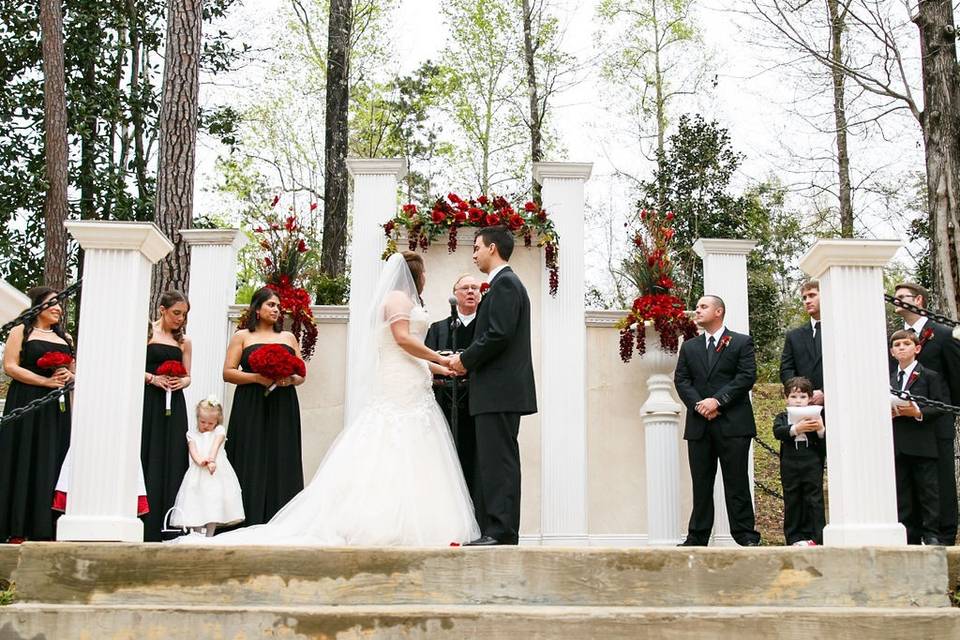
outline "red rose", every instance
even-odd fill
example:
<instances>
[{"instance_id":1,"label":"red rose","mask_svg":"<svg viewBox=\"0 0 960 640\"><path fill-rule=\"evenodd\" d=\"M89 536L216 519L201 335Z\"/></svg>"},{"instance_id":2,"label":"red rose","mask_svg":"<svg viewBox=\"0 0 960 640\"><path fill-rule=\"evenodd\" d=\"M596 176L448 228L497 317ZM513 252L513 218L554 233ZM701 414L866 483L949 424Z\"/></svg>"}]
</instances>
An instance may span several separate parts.
<instances>
[{"instance_id":1,"label":"red rose","mask_svg":"<svg viewBox=\"0 0 960 640\"><path fill-rule=\"evenodd\" d=\"M457 194L453 193L449 193L447 197L450 202L456 204L462 202L462 200Z\"/></svg>"},{"instance_id":2,"label":"red rose","mask_svg":"<svg viewBox=\"0 0 960 640\"><path fill-rule=\"evenodd\" d=\"M545 222L547 218L547 215L546 210L540 210L536 215L537 219L541 222Z\"/></svg>"},{"instance_id":3,"label":"red rose","mask_svg":"<svg viewBox=\"0 0 960 640\"><path fill-rule=\"evenodd\" d=\"M531 201L529 201L524 204L524 207L525 211L529 212L533 212L537 210L537 204Z\"/></svg>"},{"instance_id":4,"label":"red rose","mask_svg":"<svg viewBox=\"0 0 960 640\"><path fill-rule=\"evenodd\" d=\"M515 231L520 229L523 225L524 221L522 217L514 213L513 215L509 217L508 226L511 231Z\"/></svg>"},{"instance_id":5,"label":"red rose","mask_svg":"<svg viewBox=\"0 0 960 640\"><path fill-rule=\"evenodd\" d=\"M303 239L300 239L298 243L297 249L299 253L304 253L308 251L308 247Z\"/></svg>"},{"instance_id":6,"label":"red rose","mask_svg":"<svg viewBox=\"0 0 960 640\"><path fill-rule=\"evenodd\" d=\"M456 211L454 214L454 222L457 224L461 224L466 221L468 215L461 211Z\"/></svg>"},{"instance_id":7,"label":"red rose","mask_svg":"<svg viewBox=\"0 0 960 640\"><path fill-rule=\"evenodd\" d=\"M179 378L187 376L188 373L182 363L177 360L166 360L159 365L156 370L156 374L159 375Z\"/></svg>"},{"instance_id":8,"label":"red rose","mask_svg":"<svg viewBox=\"0 0 960 640\"><path fill-rule=\"evenodd\" d=\"M485 195L480 195L477 200L480 205L484 205L488 204L489 200L487 196Z\"/></svg>"},{"instance_id":9,"label":"red rose","mask_svg":"<svg viewBox=\"0 0 960 640\"><path fill-rule=\"evenodd\" d=\"M456 205L457 209L461 211L467 211L470 207L469 203L466 202L461 200Z\"/></svg>"},{"instance_id":10,"label":"red rose","mask_svg":"<svg viewBox=\"0 0 960 640\"><path fill-rule=\"evenodd\" d=\"M493 207L498 210L510 206L506 199L501 196L497 196L493 201Z\"/></svg>"},{"instance_id":11,"label":"red rose","mask_svg":"<svg viewBox=\"0 0 960 640\"><path fill-rule=\"evenodd\" d=\"M444 222L446 218L445 212L435 209L432 212L432 220L434 224L440 224Z\"/></svg>"},{"instance_id":12,"label":"red rose","mask_svg":"<svg viewBox=\"0 0 960 640\"><path fill-rule=\"evenodd\" d=\"M490 289L490 284L487 282L485 282L481 284L479 291L480 294L483 295Z\"/></svg>"},{"instance_id":13,"label":"red rose","mask_svg":"<svg viewBox=\"0 0 960 640\"><path fill-rule=\"evenodd\" d=\"M286 230L291 232L296 229L296 220L295 216L290 216L286 218L285 225Z\"/></svg>"},{"instance_id":14,"label":"red rose","mask_svg":"<svg viewBox=\"0 0 960 640\"><path fill-rule=\"evenodd\" d=\"M670 211L668 213L667 211L666 218L668 220L673 220L675 216L674 212Z\"/></svg>"},{"instance_id":15,"label":"red rose","mask_svg":"<svg viewBox=\"0 0 960 640\"><path fill-rule=\"evenodd\" d=\"M407 204L402 206L402 211L404 214L411 215L418 213L418 210L416 204Z\"/></svg>"},{"instance_id":16,"label":"red rose","mask_svg":"<svg viewBox=\"0 0 960 640\"><path fill-rule=\"evenodd\" d=\"M48 351L38 359L36 364L38 368L54 370L67 367L74 362L73 357L66 353L58 351Z\"/></svg>"},{"instance_id":17,"label":"red rose","mask_svg":"<svg viewBox=\"0 0 960 640\"><path fill-rule=\"evenodd\" d=\"M494 226L500 224L500 217L494 213L486 215L485 222L487 226Z\"/></svg>"},{"instance_id":18,"label":"red rose","mask_svg":"<svg viewBox=\"0 0 960 640\"><path fill-rule=\"evenodd\" d=\"M484 213L482 209L476 208L470 208L467 213L471 222L474 223L479 223L482 221Z\"/></svg>"},{"instance_id":19,"label":"red rose","mask_svg":"<svg viewBox=\"0 0 960 640\"><path fill-rule=\"evenodd\" d=\"M383 227L386 235L389 237L389 236L395 227L395 224L393 220L391 220L384 224Z\"/></svg>"}]
</instances>

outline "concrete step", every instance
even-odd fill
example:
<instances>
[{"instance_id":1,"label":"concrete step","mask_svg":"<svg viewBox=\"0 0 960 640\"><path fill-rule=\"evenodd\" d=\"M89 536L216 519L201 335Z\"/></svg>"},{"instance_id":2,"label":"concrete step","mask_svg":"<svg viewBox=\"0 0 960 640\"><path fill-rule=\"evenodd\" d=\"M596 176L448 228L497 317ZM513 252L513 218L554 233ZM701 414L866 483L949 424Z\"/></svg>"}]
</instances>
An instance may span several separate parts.
<instances>
[{"instance_id":1,"label":"concrete step","mask_svg":"<svg viewBox=\"0 0 960 640\"><path fill-rule=\"evenodd\" d=\"M913 638L954 640L960 636L960 610L936 608L897 609L829 607L778 607L680 608L508 606L503 605L383 606L246 607L240 608L205 606L199 602L196 606L166 607L108 605L99 606L18 604L0 608L0 639L35 638L118 640L158 640L172 638L206 639L307 638L342 640L400 638L515 640L602 638L612 640L654 637L675 640L734 637L738 640L836 638L867 638L874 640Z\"/></svg>"},{"instance_id":2,"label":"concrete step","mask_svg":"<svg viewBox=\"0 0 960 640\"><path fill-rule=\"evenodd\" d=\"M620 549L505 547L486 549L374 549L352 548L200 547L142 544L25 543L19 547L17 568L12 572L20 602L42 604L141 605L154 607L205 604L233 607L263 606L284 607L327 605L520 605L644 607L948 607L946 552L941 548L880 548Z\"/></svg>"}]
</instances>

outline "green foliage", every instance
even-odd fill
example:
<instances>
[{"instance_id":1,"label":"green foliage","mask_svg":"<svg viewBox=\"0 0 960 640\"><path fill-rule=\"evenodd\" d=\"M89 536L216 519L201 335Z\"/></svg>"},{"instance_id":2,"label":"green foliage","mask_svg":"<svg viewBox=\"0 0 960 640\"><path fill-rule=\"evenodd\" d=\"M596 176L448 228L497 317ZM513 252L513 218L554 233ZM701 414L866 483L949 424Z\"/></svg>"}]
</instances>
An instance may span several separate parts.
<instances>
[{"instance_id":1,"label":"green foliage","mask_svg":"<svg viewBox=\"0 0 960 640\"><path fill-rule=\"evenodd\" d=\"M754 387L752 398L753 411L757 429L757 438L778 452L780 444L773 435L772 427L775 416L784 410L785 403L779 384L760 384ZM765 545L785 545L783 533L783 501L755 487L756 513L756 526ZM756 481L777 492L782 492L779 468L779 458L760 445L754 444L754 476Z\"/></svg>"},{"instance_id":2,"label":"green foliage","mask_svg":"<svg viewBox=\"0 0 960 640\"><path fill-rule=\"evenodd\" d=\"M14 582L4 579L0 579L0 606L9 605L13 603L16 599L16 590Z\"/></svg>"},{"instance_id":3,"label":"green foliage","mask_svg":"<svg viewBox=\"0 0 960 640\"><path fill-rule=\"evenodd\" d=\"M349 301L350 280L348 273L333 277L320 273L312 280L312 290L315 291L315 300L317 305L346 305Z\"/></svg>"}]
</instances>

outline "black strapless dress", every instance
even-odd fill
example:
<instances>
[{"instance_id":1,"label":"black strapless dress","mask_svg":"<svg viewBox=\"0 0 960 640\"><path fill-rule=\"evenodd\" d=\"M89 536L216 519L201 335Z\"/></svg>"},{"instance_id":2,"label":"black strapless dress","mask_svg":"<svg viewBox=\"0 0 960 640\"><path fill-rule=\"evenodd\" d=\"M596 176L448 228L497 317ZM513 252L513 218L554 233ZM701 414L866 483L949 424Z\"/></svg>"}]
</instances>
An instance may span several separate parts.
<instances>
[{"instance_id":1,"label":"black strapless dress","mask_svg":"<svg viewBox=\"0 0 960 640\"><path fill-rule=\"evenodd\" d=\"M144 393L141 450L141 456L149 511L144 517L144 541L161 541L161 532L165 515L174 505L179 488L189 465L189 452L186 438L187 426L187 410L182 389L174 392L171 398L171 415L165 415L166 403L166 391L153 385L146 385ZM155 343L147 345L146 371L152 373L166 360L183 361L182 350L177 346Z\"/></svg>"},{"instance_id":2,"label":"black strapless dress","mask_svg":"<svg viewBox=\"0 0 960 640\"><path fill-rule=\"evenodd\" d=\"M31 540L54 540L56 513L50 508L56 483L70 442L71 414L69 393L65 398L65 410L61 411L58 402L52 402L0 428L0 543L14 536ZM70 347L63 344L36 339L24 342L21 353L21 366L47 378L53 372L36 367L37 360L49 351L57 351L72 354ZM13 380L9 387L4 409L5 415L49 393L53 389L23 383Z\"/></svg>"},{"instance_id":3,"label":"black strapless dress","mask_svg":"<svg viewBox=\"0 0 960 640\"><path fill-rule=\"evenodd\" d=\"M300 412L296 387L277 387L264 397L265 387L258 384L244 384L236 387L231 411L225 448L228 457L237 474L241 486L244 511L246 515L245 526L265 523L303 488ZM261 344L255 344L244 348L239 365L243 371L250 372L249 355Z\"/></svg>"}]
</instances>

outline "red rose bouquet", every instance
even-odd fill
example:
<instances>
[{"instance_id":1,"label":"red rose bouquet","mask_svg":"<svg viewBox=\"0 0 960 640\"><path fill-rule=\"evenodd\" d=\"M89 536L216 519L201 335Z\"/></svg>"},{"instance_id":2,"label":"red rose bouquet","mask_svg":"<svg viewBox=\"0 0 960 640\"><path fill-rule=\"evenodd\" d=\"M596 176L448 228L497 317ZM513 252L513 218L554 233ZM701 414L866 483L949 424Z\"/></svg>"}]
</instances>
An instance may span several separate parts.
<instances>
[{"instance_id":1,"label":"red rose bouquet","mask_svg":"<svg viewBox=\"0 0 960 640\"><path fill-rule=\"evenodd\" d=\"M635 299L628 314L620 323L620 355L623 362L630 362L635 345L641 355L646 352L644 323L651 322L659 335L661 346L665 351L677 352L680 334L686 339L694 337L697 332L696 326L686 315L684 304L680 298L670 293L674 286L670 249L674 235L672 224L675 215L671 212L662 215L650 210L641 210L639 215L640 227L632 237L633 253L625 262L625 269L631 276L640 291L640 296Z\"/></svg>"},{"instance_id":2,"label":"red rose bouquet","mask_svg":"<svg viewBox=\"0 0 960 640\"><path fill-rule=\"evenodd\" d=\"M74 358L69 354L59 351L50 351L43 354L37 361L37 367L43 369L49 370L54 373L61 368L67 368L74 362ZM61 412L65 412L65 397L62 393L59 398L59 408Z\"/></svg>"},{"instance_id":3,"label":"red rose bouquet","mask_svg":"<svg viewBox=\"0 0 960 640\"><path fill-rule=\"evenodd\" d=\"M156 370L156 375L160 375L168 377L181 378L188 376L188 372L180 361L176 360L168 360L161 363ZM165 416L171 416L171 402L172 394L171 390L167 389L165 401Z\"/></svg>"},{"instance_id":4,"label":"red rose bouquet","mask_svg":"<svg viewBox=\"0 0 960 640\"><path fill-rule=\"evenodd\" d=\"M274 384L265 390L264 396L268 395L277 385L277 381L295 374L304 377L306 373L304 361L292 353L282 344L268 344L258 348L251 353L249 359L250 366L253 372L274 380Z\"/></svg>"}]
</instances>

